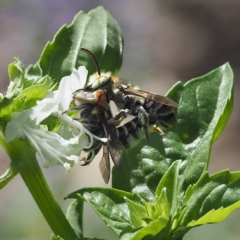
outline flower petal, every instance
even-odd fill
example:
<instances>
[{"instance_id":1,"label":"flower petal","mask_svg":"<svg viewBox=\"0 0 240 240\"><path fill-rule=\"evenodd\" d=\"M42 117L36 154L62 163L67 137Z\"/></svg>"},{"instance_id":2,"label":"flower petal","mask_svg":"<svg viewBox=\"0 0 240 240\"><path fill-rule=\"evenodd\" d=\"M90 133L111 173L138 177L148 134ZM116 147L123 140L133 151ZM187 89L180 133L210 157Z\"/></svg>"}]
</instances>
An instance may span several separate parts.
<instances>
[{"instance_id":1,"label":"flower petal","mask_svg":"<svg viewBox=\"0 0 240 240\"><path fill-rule=\"evenodd\" d=\"M86 68L82 66L77 69L79 70L73 69L72 75L64 77L61 81L59 86L58 93L56 97L57 98L56 101L59 102L59 106L62 111L66 111L68 108L72 99L72 93L79 89L82 89L85 85L87 80L87 76L88 72Z\"/></svg>"},{"instance_id":2,"label":"flower petal","mask_svg":"<svg viewBox=\"0 0 240 240\"><path fill-rule=\"evenodd\" d=\"M88 139L86 135L82 135L81 138L71 138L70 140L66 140L55 133L42 131L37 129L31 130L25 125L25 132L26 136L30 141L37 151L39 155L42 159L44 163L44 167L59 165L63 165L68 171L71 166L78 162L80 153L85 147L88 143ZM34 134L31 134L31 131L34 131Z\"/></svg>"},{"instance_id":3,"label":"flower petal","mask_svg":"<svg viewBox=\"0 0 240 240\"><path fill-rule=\"evenodd\" d=\"M72 93L78 89L83 88L86 82L88 72L86 68L81 66L77 69L79 70L73 69L73 73L69 76L63 77L60 83L59 88L57 91L51 92L47 95L45 99L42 100L37 102L37 106L33 107L32 110L31 119L36 121L36 124L39 125L42 121L53 113L57 112L60 108L61 111L66 111L69 107L70 104L72 100Z\"/></svg>"},{"instance_id":4,"label":"flower petal","mask_svg":"<svg viewBox=\"0 0 240 240\"><path fill-rule=\"evenodd\" d=\"M31 114L31 110L27 110L20 113L18 112L13 113L11 117L12 117L11 121L7 124L5 132L6 137L6 141L8 142L12 141L17 138L24 138L26 137L23 131L24 127L23 127L26 123L29 118L30 114ZM31 125L31 123L28 124Z\"/></svg>"}]
</instances>

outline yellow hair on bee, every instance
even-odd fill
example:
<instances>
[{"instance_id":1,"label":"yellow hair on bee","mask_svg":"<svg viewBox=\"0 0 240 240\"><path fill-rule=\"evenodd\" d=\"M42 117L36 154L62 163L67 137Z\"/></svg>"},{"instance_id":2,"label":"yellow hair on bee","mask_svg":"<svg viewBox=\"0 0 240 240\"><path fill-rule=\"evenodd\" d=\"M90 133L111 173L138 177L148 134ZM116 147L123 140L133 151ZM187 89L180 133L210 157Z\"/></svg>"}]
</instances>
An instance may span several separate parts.
<instances>
[{"instance_id":1,"label":"yellow hair on bee","mask_svg":"<svg viewBox=\"0 0 240 240\"><path fill-rule=\"evenodd\" d=\"M111 72L101 72L101 73L100 77L97 71L96 73L95 73L90 76L88 85L90 85L95 81L99 79L101 77L106 77L110 78L111 76Z\"/></svg>"}]
</instances>

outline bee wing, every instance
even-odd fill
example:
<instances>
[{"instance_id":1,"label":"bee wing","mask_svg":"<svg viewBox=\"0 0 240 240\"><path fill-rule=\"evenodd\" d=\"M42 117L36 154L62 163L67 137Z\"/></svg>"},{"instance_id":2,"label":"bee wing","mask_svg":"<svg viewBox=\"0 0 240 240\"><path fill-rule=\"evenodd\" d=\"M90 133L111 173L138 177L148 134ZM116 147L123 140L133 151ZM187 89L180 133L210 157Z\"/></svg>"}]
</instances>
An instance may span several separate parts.
<instances>
[{"instance_id":1,"label":"bee wing","mask_svg":"<svg viewBox=\"0 0 240 240\"><path fill-rule=\"evenodd\" d=\"M110 167L109 154L109 150L107 145L103 145L103 155L101 160L99 164L99 168L105 183L107 184L109 182L110 176Z\"/></svg>"},{"instance_id":2,"label":"bee wing","mask_svg":"<svg viewBox=\"0 0 240 240\"><path fill-rule=\"evenodd\" d=\"M115 166L119 168L122 164L122 160L125 159L121 157L124 152L125 152L124 148L122 144L119 140L116 134L103 116L100 114L99 116L101 120L101 123L103 127L106 139L107 138L108 138L107 147L108 145L108 150L110 153L110 154Z\"/></svg>"},{"instance_id":3,"label":"bee wing","mask_svg":"<svg viewBox=\"0 0 240 240\"><path fill-rule=\"evenodd\" d=\"M110 139L108 143L109 149L110 154L115 166L120 169L123 164L125 152L124 148L121 142L117 139Z\"/></svg>"},{"instance_id":4,"label":"bee wing","mask_svg":"<svg viewBox=\"0 0 240 240\"><path fill-rule=\"evenodd\" d=\"M124 91L125 94L130 94L145 98L153 101L159 103L175 108L179 107L177 106L179 105L172 100L166 97L152 93L143 90L131 88L128 88L124 89Z\"/></svg>"}]
</instances>

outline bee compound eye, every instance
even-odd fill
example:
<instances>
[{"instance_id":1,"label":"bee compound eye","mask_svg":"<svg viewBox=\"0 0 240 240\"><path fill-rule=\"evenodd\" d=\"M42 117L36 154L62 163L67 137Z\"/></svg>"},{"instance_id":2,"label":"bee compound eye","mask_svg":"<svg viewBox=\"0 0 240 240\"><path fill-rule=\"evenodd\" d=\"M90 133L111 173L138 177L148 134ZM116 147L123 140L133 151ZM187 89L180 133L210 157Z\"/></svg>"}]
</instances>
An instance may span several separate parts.
<instances>
[{"instance_id":1,"label":"bee compound eye","mask_svg":"<svg viewBox=\"0 0 240 240\"><path fill-rule=\"evenodd\" d=\"M120 92L124 92L124 90L123 86L118 86L118 88Z\"/></svg>"}]
</instances>

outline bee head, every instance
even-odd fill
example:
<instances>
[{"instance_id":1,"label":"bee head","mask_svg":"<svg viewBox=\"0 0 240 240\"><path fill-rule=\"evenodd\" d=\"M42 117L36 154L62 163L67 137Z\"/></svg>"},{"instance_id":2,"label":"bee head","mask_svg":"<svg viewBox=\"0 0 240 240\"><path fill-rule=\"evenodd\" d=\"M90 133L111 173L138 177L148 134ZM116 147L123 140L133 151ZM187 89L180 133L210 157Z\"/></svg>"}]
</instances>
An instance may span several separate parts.
<instances>
[{"instance_id":1,"label":"bee head","mask_svg":"<svg viewBox=\"0 0 240 240\"><path fill-rule=\"evenodd\" d=\"M83 90L85 90L94 91L99 89L102 88L106 89L113 84L113 82L111 78L111 74L110 72L102 73L100 71L99 65L93 53L88 50L84 48L81 48L81 52L82 51L86 53L90 56L94 63L97 69L97 73L96 73L91 76L90 77L89 81L90 83L89 85L83 88Z\"/></svg>"},{"instance_id":2,"label":"bee head","mask_svg":"<svg viewBox=\"0 0 240 240\"><path fill-rule=\"evenodd\" d=\"M99 76L98 73L96 73L91 76L89 80L90 84L84 88L84 90L97 91L95 90L102 89L108 89L112 86L113 82L111 76L111 72L104 73L104 72Z\"/></svg>"}]
</instances>

